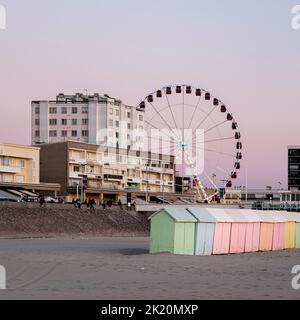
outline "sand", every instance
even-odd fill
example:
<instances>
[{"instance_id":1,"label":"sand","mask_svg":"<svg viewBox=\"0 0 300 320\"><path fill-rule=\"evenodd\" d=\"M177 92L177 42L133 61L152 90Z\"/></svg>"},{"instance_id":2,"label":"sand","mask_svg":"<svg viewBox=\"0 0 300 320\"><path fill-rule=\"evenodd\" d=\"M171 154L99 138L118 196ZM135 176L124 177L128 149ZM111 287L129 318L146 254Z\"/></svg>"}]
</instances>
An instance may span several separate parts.
<instances>
[{"instance_id":1,"label":"sand","mask_svg":"<svg viewBox=\"0 0 300 320\"><path fill-rule=\"evenodd\" d=\"M148 255L148 248L149 238L130 238L59 239L0 240L0 263L6 267L8 289L0 292L0 299L136 299L300 299L300 291L293 290L291 286L292 275L291 270L294 264L300 264L300 250L220 256L176 256L169 254Z\"/></svg>"}]
</instances>

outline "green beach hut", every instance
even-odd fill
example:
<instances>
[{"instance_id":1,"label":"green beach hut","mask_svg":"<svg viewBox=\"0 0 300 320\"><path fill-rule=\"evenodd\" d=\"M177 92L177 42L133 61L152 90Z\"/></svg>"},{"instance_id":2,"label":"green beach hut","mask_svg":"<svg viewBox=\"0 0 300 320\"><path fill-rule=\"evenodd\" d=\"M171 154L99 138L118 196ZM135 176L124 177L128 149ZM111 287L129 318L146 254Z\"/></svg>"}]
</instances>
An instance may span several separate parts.
<instances>
[{"instance_id":1,"label":"green beach hut","mask_svg":"<svg viewBox=\"0 0 300 320\"><path fill-rule=\"evenodd\" d=\"M164 208L153 214L149 219L151 220L150 235L150 253L167 252L175 254L190 255L194 255L194 249L195 223L198 221L184 208L170 207L168 208Z\"/></svg>"}]
</instances>

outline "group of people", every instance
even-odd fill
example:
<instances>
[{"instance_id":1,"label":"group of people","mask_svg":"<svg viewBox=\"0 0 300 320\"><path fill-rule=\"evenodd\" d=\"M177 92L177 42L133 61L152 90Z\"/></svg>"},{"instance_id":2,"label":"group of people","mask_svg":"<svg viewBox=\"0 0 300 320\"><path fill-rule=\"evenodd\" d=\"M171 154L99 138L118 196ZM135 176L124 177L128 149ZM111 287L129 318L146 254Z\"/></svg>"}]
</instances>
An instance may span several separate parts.
<instances>
[{"instance_id":1,"label":"group of people","mask_svg":"<svg viewBox=\"0 0 300 320\"><path fill-rule=\"evenodd\" d=\"M87 208L93 211L95 210L95 206L97 205L96 201L94 199L90 199L83 202L79 199L74 199L73 197L72 204L73 204L75 208L81 209L83 205L86 205L86 209ZM103 201L99 203L99 207L100 207L104 210L107 208L112 208L113 206L113 201L111 200L106 200L108 201ZM135 207L135 202L128 202L127 205L127 209L130 210ZM118 206L121 208L119 209L123 209L123 206L121 201L119 198L118 202Z\"/></svg>"}]
</instances>

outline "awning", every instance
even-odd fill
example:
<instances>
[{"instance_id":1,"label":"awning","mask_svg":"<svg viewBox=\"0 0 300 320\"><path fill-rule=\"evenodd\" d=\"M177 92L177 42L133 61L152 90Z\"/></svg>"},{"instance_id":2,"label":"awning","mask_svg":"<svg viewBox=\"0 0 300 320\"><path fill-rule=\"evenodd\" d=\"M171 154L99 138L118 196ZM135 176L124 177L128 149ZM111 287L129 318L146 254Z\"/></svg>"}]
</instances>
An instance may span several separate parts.
<instances>
[{"instance_id":1,"label":"awning","mask_svg":"<svg viewBox=\"0 0 300 320\"><path fill-rule=\"evenodd\" d=\"M20 199L21 198L17 196L9 193L0 189L0 200L4 200L19 201Z\"/></svg>"}]
</instances>

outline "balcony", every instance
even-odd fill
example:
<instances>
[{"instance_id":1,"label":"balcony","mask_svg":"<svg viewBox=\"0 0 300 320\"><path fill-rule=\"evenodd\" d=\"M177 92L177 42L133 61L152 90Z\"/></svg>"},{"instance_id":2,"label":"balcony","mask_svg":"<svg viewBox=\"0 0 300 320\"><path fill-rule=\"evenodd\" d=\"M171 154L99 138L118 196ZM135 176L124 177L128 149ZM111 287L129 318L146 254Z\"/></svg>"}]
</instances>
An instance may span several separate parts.
<instances>
[{"instance_id":1,"label":"balcony","mask_svg":"<svg viewBox=\"0 0 300 320\"><path fill-rule=\"evenodd\" d=\"M118 181L122 181L123 180L123 176L121 175L105 174L104 175L104 180Z\"/></svg>"},{"instance_id":2,"label":"balcony","mask_svg":"<svg viewBox=\"0 0 300 320\"><path fill-rule=\"evenodd\" d=\"M141 183L142 181L142 179L138 177L132 177L134 178L129 178L126 180L130 183Z\"/></svg>"},{"instance_id":3,"label":"balcony","mask_svg":"<svg viewBox=\"0 0 300 320\"><path fill-rule=\"evenodd\" d=\"M22 169L18 167L6 166L0 166L0 172L7 173L21 173L21 171Z\"/></svg>"}]
</instances>

